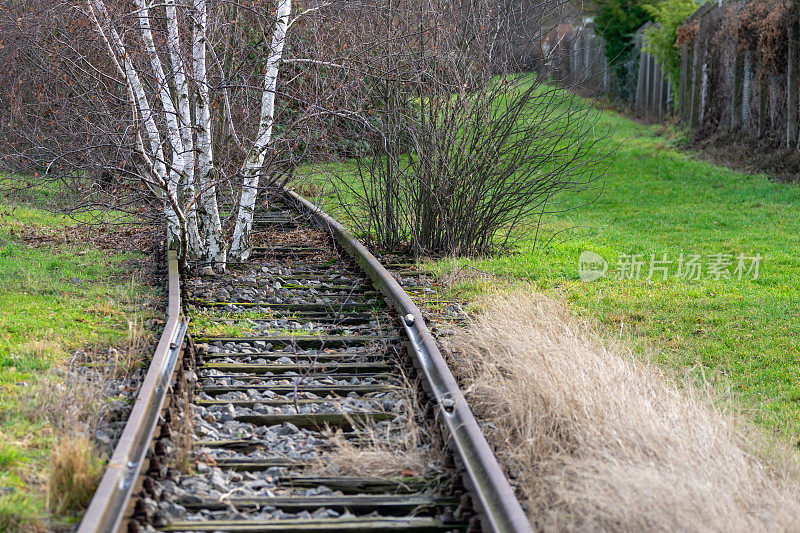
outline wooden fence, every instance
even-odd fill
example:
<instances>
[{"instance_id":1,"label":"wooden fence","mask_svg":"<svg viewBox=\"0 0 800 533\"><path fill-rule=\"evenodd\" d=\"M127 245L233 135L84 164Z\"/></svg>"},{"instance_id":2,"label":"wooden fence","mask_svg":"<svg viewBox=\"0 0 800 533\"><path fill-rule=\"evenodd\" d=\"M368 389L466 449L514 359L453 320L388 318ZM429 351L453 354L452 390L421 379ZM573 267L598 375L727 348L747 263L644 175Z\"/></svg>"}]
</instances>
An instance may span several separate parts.
<instances>
[{"instance_id":1,"label":"wooden fence","mask_svg":"<svg viewBox=\"0 0 800 533\"><path fill-rule=\"evenodd\" d=\"M695 29L692 38L682 44L680 78L672 81L658 59L645 51L645 33L650 24L644 26L635 33L637 72L635 91L627 91L629 104L640 114L654 120L664 120L673 116L702 136L734 132L781 141L788 147L800 148L800 21L792 16L785 20L785 40L786 58L776 71L764 72L759 51L743 49L735 34L725 31L725 24L735 19L741 11L757 0L715 0L701 7L685 21ZM566 51L566 59L555 66L563 81L588 87L616 99L621 96L613 73L608 67L603 50L604 44L590 22L571 29L563 41L570 43Z\"/></svg>"},{"instance_id":2,"label":"wooden fence","mask_svg":"<svg viewBox=\"0 0 800 533\"><path fill-rule=\"evenodd\" d=\"M559 82L604 94L616 99L621 97L616 75L608 65L604 51L605 45L604 40L596 34L592 22L573 28L562 37L559 43L560 48L551 52L549 63L551 77ZM637 73L636 85L633 91L629 91L630 97L629 103L641 114L658 119L664 118L672 111L673 97L671 84L656 58L643 50L646 25L637 31L635 39L636 52L624 68Z\"/></svg>"},{"instance_id":3,"label":"wooden fence","mask_svg":"<svg viewBox=\"0 0 800 533\"><path fill-rule=\"evenodd\" d=\"M652 25L648 23L640 28L636 33L635 40L635 45L639 55L638 72L634 106L637 112L650 118L662 120L672 113L673 103L672 84L668 74L664 71L658 59L644 50L645 38L644 32Z\"/></svg>"},{"instance_id":4,"label":"wooden fence","mask_svg":"<svg viewBox=\"0 0 800 533\"><path fill-rule=\"evenodd\" d=\"M561 25L548 42L544 43L544 52L545 60L544 64L545 74L559 84L575 87L579 86L605 94L616 94L616 85L614 77L609 70L604 51L604 42L602 38L595 34L593 27L590 23L578 26L568 25Z\"/></svg>"},{"instance_id":5,"label":"wooden fence","mask_svg":"<svg viewBox=\"0 0 800 533\"><path fill-rule=\"evenodd\" d=\"M780 137L787 147L799 148L798 115L799 60L800 20L789 18L785 19L785 40L776 46L786 46L786 61L772 72L761 64L764 60L758 51L745 49L739 46L734 35L727 36L723 42L713 32L723 18L735 17L749 2L745 0L732 0L720 4L708 3L691 15L687 22L696 23L697 29L693 40L682 45L680 117L684 125L697 129L742 133L762 137Z\"/></svg>"}]
</instances>

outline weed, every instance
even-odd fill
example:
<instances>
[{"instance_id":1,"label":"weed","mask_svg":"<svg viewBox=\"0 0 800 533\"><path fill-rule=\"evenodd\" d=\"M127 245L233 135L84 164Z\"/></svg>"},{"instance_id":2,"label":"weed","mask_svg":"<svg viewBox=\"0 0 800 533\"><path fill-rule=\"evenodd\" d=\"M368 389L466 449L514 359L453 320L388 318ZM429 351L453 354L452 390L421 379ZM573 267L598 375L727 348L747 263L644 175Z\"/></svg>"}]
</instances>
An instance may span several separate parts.
<instances>
[{"instance_id":1,"label":"weed","mask_svg":"<svg viewBox=\"0 0 800 533\"><path fill-rule=\"evenodd\" d=\"M385 433L377 426L363 426L351 420L361 438L356 444L345 438L341 430L326 432L333 447L312 469L316 473L331 473L337 475L378 476L421 476L431 471L434 465L442 462L444 452L439 446L440 440L433 435L434 428L422 426L416 421L415 413L423 412L414 396L409 393L416 388L404 378L404 390L408 392L401 401L404 407L404 427L402 433Z\"/></svg>"},{"instance_id":2,"label":"weed","mask_svg":"<svg viewBox=\"0 0 800 533\"><path fill-rule=\"evenodd\" d=\"M70 514L81 510L87 506L93 495L100 478L104 462L95 449L91 441L85 436L66 437L51 448L51 461L52 467L48 481L48 497L50 510L59 515Z\"/></svg>"},{"instance_id":3,"label":"weed","mask_svg":"<svg viewBox=\"0 0 800 533\"><path fill-rule=\"evenodd\" d=\"M74 515L85 498L79 494L89 491L89 479L99 471L97 452L81 451L81 443L67 442L82 438L86 444L106 411L106 386L110 379L128 374L141 363L142 350L153 337L142 328L155 294L133 277L123 278L126 262L136 257L134 253L111 253L94 248L69 244L82 239L73 228L65 239L53 241L46 246L32 244L21 236L65 231L75 220L24 205L2 204L7 209L0 212L0 239L4 252L0 254L0 443L0 531L41 530L47 528L48 498L45 489L49 490L52 509ZM75 487L64 489L69 470L89 463L82 471L87 479L75 479ZM47 473L55 460L52 479L47 483Z\"/></svg>"},{"instance_id":4,"label":"weed","mask_svg":"<svg viewBox=\"0 0 800 533\"><path fill-rule=\"evenodd\" d=\"M471 327L457 333L451 342L453 366L468 386L468 399L480 417L493 423L497 429L489 438L528 502L531 521L538 530L667 531L793 530L800 519L800 471L790 450L772 442L770 459L753 454L765 441L738 429L730 419L718 413L692 386L676 387L660 370L635 358L623 345L602 342L592 325L575 320L562 304L525 292L497 294Z\"/></svg>"},{"instance_id":5,"label":"weed","mask_svg":"<svg viewBox=\"0 0 800 533\"><path fill-rule=\"evenodd\" d=\"M23 456L20 450L16 447L7 443L0 443L0 472L9 470L19 464Z\"/></svg>"},{"instance_id":6,"label":"weed","mask_svg":"<svg viewBox=\"0 0 800 533\"><path fill-rule=\"evenodd\" d=\"M10 491L6 493L0 493L0 531L9 532L32 532L39 531L39 515L37 503L30 497L22 493L15 491ZM2 485L2 478L0 475L0 491L5 489Z\"/></svg>"}]
</instances>

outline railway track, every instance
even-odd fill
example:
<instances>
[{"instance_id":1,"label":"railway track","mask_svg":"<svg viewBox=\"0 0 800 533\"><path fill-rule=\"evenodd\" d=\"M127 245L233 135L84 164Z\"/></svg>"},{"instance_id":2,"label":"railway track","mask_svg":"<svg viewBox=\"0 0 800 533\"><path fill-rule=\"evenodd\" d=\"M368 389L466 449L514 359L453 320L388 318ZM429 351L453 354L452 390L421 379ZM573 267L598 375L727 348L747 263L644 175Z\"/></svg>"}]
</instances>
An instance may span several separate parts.
<instances>
[{"instance_id":1,"label":"railway track","mask_svg":"<svg viewBox=\"0 0 800 533\"><path fill-rule=\"evenodd\" d=\"M167 325L130 418L96 494L79 528L80 533L107 531L228 531L235 532L304 531L531 531L524 514L423 321L418 308L379 262L335 221L293 192L271 191L266 206L256 213L255 252L246 264L230 265L224 277L208 272L179 281L174 255L169 262L170 300Z\"/></svg>"}]
</instances>

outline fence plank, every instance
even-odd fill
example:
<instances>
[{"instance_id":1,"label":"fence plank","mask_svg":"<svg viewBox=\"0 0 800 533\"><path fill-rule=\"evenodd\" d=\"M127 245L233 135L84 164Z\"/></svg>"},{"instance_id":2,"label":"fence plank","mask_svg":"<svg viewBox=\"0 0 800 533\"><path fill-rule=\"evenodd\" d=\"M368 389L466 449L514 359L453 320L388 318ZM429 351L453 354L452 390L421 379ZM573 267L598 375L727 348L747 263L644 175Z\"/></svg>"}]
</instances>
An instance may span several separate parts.
<instances>
[{"instance_id":1,"label":"fence plank","mask_svg":"<svg viewBox=\"0 0 800 533\"><path fill-rule=\"evenodd\" d=\"M655 110L655 114L659 120L663 115L663 108L664 86L664 75L663 70L660 63L656 61L657 71L657 77L658 81L657 88L658 94L657 92L656 100L657 104Z\"/></svg>"},{"instance_id":2,"label":"fence plank","mask_svg":"<svg viewBox=\"0 0 800 533\"><path fill-rule=\"evenodd\" d=\"M704 22L705 20L704 14L700 14L698 18L698 31L695 38L692 74L692 89L690 115L689 123L693 128L699 126L700 122L701 93L703 74L703 66L705 59L705 38L704 34L705 26Z\"/></svg>"},{"instance_id":3,"label":"fence plank","mask_svg":"<svg viewBox=\"0 0 800 533\"><path fill-rule=\"evenodd\" d=\"M789 39L787 69L787 125L786 146L790 147L795 143L798 136L798 40L800 37L799 24L795 22L791 24L789 34Z\"/></svg>"},{"instance_id":4,"label":"fence plank","mask_svg":"<svg viewBox=\"0 0 800 533\"><path fill-rule=\"evenodd\" d=\"M744 56L740 51L736 51L734 59L733 80L733 89L730 101L731 108L730 111L731 118L730 125L730 130L735 132L739 129L742 123L742 106L743 94L744 72Z\"/></svg>"},{"instance_id":5,"label":"fence plank","mask_svg":"<svg viewBox=\"0 0 800 533\"><path fill-rule=\"evenodd\" d=\"M769 77L765 75L759 84L759 107L758 126L757 135L759 138L763 137L766 127L767 96L769 89Z\"/></svg>"},{"instance_id":6,"label":"fence plank","mask_svg":"<svg viewBox=\"0 0 800 533\"><path fill-rule=\"evenodd\" d=\"M689 46L687 42L681 46L681 72L679 82L679 95L678 93L679 102L680 116L685 126L687 119L687 112L688 108L687 101L688 100L687 96L688 92L687 88L689 84Z\"/></svg>"},{"instance_id":7,"label":"fence plank","mask_svg":"<svg viewBox=\"0 0 800 533\"><path fill-rule=\"evenodd\" d=\"M646 75L645 54L643 50L641 50L641 35L636 35L636 46L639 51L639 59L636 94L635 101L635 107L637 111L641 112L645 109L646 103L646 86L645 81Z\"/></svg>"},{"instance_id":8,"label":"fence plank","mask_svg":"<svg viewBox=\"0 0 800 533\"><path fill-rule=\"evenodd\" d=\"M750 120L750 112L752 77L752 68L750 51L749 50L745 52L743 61L744 65L743 83L742 92L741 122L743 127L748 127Z\"/></svg>"}]
</instances>

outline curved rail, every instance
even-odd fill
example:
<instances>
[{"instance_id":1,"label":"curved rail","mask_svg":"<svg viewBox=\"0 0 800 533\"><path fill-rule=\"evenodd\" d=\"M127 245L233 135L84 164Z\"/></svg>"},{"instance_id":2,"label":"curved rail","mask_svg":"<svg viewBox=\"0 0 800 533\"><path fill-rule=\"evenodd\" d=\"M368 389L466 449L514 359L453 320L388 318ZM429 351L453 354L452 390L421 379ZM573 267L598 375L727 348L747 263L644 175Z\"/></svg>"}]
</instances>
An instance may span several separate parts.
<instances>
[{"instance_id":1,"label":"curved rail","mask_svg":"<svg viewBox=\"0 0 800 533\"><path fill-rule=\"evenodd\" d=\"M130 415L99 485L78 529L78 533L105 533L117 531L120 526L137 479L141 470L158 421L159 415L165 400L187 329L187 324L181 315L180 281L176 251L167 251L168 280L168 299L167 322Z\"/></svg>"},{"instance_id":2,"label":"curved rail","mask_svg":"<svg viewBox=\"0 0 800 533\"><path fill-rule=\"evenodd\" d=\"M487 531L502 532L533 532L531 526L494 454L478 424L425 323L420 310L394 278L367 249L338 222L314 204L292 191L283 189L283 196L300 210L314 217L321 226L329 228L339 245L358 262L376 286L404 317L403 325L414 348L413 359L435 398L442 418L447 426L456 452L462 462L482 513L481 518Z\"/></svg>"}]
</instances>

